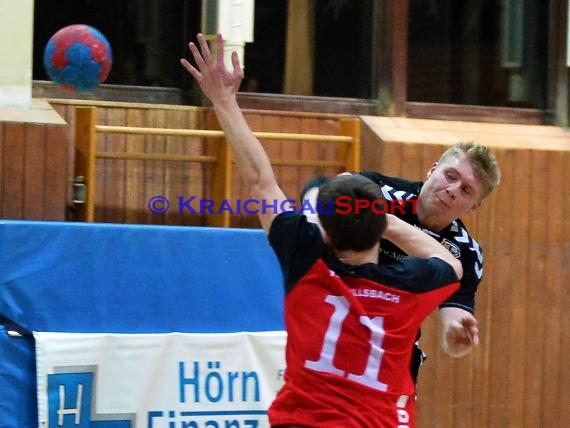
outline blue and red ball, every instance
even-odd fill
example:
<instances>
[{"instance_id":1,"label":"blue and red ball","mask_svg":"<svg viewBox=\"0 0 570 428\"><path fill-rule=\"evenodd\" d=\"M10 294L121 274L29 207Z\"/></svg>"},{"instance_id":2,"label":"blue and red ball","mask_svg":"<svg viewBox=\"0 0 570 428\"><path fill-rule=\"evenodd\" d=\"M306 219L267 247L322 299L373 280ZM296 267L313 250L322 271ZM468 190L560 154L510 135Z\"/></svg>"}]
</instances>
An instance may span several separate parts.
<instances>
[{"instance_id":1,"label":"blue and red ball","mask_svg":"<svg viewBox=\"0 0 570 428\"><path fill-rule=\"evenodd\" d=\"M75 24L63 28L55 33L47 43L44 53L44 65L49 78L66 89L83 92L92 90L105 81L111 69L112 61L112 52L110 44L103 34L93 27L82 24Z\"/></svg>"}]
</instances>

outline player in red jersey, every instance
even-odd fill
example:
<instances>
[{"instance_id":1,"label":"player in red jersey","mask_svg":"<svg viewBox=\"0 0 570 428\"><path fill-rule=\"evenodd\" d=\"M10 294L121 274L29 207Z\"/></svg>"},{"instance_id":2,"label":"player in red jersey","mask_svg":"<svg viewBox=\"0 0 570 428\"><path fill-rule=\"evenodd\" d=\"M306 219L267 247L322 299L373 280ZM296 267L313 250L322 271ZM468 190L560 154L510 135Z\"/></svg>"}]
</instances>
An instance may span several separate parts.
<instances>
[{"instance_id":1,"label":"player in red jersey","mask_svg":"<svg viewBox=\"0 0 570 428\"><path fill-rule=\"evenodd\" d=\"M378 186L361 175L346 175L333 178L320 188L318 198L330 213L319 215L322 229L288 207L288 212L279 212L275 209L260 210L258 216L282 267L286 286L285 323L288 332L285 383L267 412L272 427L396 428L413 427L415 386L409 370L412 346L422 321L458 288L463 268L446 248L424 233L391 215L379 213L383 208L374 209L383 201ZM198 34L199 49L193 43L189 45L197 67L182 59L182 64L196 80L211 102L234 155L237 167L252 197L258 200L277 201L270 206L287 207L288 200L277 183L269 160L260 143L251 131L234 97L243 77L237 53L232 54L233 71L226 69L223 60L223 40L220 34L216 39L216 55L212 55L203 36ZM403 261L384 265L377 265L380 238L391 241L412 256ZM341 211L338 198L343 198Z\"/></svg>"}]
</instances>

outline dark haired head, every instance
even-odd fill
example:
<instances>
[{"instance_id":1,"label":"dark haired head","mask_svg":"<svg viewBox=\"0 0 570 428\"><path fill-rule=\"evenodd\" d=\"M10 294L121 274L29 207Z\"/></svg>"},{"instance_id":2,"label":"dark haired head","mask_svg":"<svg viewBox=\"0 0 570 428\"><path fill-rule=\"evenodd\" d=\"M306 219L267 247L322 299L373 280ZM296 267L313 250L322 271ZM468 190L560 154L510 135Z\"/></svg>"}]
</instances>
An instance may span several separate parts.
<instances>
[{"instance_id":1,"label":"dark haired head","mask_svg":"<svg viewBox=\"0 0 570 428\"><path fill-rule=\"evenodd\" d=\"M320 186L318 197L319 220L328 237L331 245L338 250L344 250L363 251L371 248L380 240L386 226L386 217L383 201L378 184L359 174L350 175L340 175L330 179Z\"/></svg>"}]
</instances>

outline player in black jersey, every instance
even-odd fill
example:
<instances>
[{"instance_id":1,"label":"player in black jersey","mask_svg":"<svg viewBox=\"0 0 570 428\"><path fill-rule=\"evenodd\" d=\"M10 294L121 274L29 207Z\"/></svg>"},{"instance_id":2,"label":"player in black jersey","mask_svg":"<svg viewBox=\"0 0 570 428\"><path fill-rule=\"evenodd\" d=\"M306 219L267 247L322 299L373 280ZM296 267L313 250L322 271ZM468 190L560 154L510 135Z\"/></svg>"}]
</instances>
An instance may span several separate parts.
<instances>
[{"instance_id":1,"label":"player in black jersey","mask_svg":"<svg viewBox=\"0 0 570 428\"><path fill-rule=\"evenodd\" d=\"M482 250L476 240L471 236L463 223L459 218L477 208L485 197L491 193L500 181L500 173L498 164L495 158L486 147L470 142L456 144L444 152L440 158L428 171L424 182L417 182L395 177L391 177L375 172L361 172L380 186L383 196L390 201L408 201L400 209L393 210L393 214L424 231L438 240L462 263L464 273L459 290L440 306L439 313L443 328L442 346L446 353L454 357L460 357L469 353L479 342L477 321L474 315L475 305L475 294L483 274L483 257ZM387 241L382 241L380 261L405 258L406 254L400 249ZM318 187L327 179L320 177L307 184L302 193L302 198L310 201L309 207L313 207L314 196ZM425 356L417 347L415 363L411 366L415 376ZM305 213L313 219L317 218L305 209Z\"/></svg>"}]
</instances>

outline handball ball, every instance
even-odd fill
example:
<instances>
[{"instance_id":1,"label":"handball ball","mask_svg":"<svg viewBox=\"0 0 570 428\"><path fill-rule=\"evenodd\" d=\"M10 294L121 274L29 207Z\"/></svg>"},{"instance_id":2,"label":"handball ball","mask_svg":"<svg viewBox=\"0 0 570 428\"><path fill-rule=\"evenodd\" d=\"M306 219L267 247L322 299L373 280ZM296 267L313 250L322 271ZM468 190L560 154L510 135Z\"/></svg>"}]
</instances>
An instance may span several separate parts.
<instances>
[{"instance_id":1,"label":"handball ball","mask_svg":"<svg viewBox=\"0 0 570 428\"><path fill-rule=\"evenodd\" d=\"M91 91L106 80L112 64L112 52L109 42L101 32L91 26L80 24L63 27L51 37L46 46L44 53L44 65L49 78L66 89L74 91Z\"/></svg>"}]
</instances>

